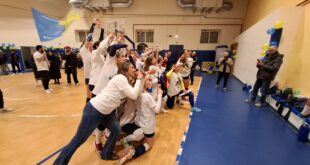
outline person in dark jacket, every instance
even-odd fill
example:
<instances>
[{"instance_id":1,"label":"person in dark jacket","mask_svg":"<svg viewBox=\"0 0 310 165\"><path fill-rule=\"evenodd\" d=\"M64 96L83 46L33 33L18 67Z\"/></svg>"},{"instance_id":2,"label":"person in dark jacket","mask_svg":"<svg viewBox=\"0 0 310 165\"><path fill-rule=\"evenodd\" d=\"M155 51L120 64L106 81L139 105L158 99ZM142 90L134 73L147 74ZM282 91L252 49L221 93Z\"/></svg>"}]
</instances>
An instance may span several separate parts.
<instances>
[{"instance_id":1,"label":"person in dark jacket","mask_svg":"<svg viewBox=\"0 0 310 165\"><path fill-rule=\"evenodd\" d=\"M2 73L6 75L9 74L9 72L8 74L9 69L7 65L7 58L5 53L0 49L0 66Z\"/></svg>"},{"instance_id":2,"label":"person in dark jacket","mask_svg":"<svg viewBox=\"0 0 310 165\"><path fill-rule=\"evenodd\" d=\"M283 55L278 52L278 48L275 46L271 46L268 50L268 52L263 61L262 61L258 59L257 62L257 69L258 67L257 77L252 93L252 95L251 100L245 100L245 102L250 102L254 103L256 100L257 95L260 87L261 89L262 95L260 98L260 102L256 103L255 106L260 107L265 103L265 101L271 82L275 77L278 72L283 61Z\"/></svg>"},{"instance_id":3,"label":"person in dark jacket","mask_svg":"<svg viewBox=\"0 0 310 165\"><path fill-rule=\"evenodd\" d=\"M21 71L19 63L19 58L15 50L11 50L10 55L10 60L12 67L13 73L16 74L16 72L15 65L17 68L19 73L21 73Z\"/></svg>"},{"instance_id":4,"label":"person in dark jacket","mask_svg":"<svg viewBox=\"0 0 310 165\"><path fill-rule=\"evenodd\" d=\"M65 48L65 54L64 59L66 60L65 65L65 72L67 75L67 84L70 85L71 83L71 78L70 76L72 73L74 81L77 86L79 83L79 82L77 78L77 55L73 52L72 51L71 47L67 46Z\"/></svg>"},{"instance_id":5,"label":"person in dark jacket","mask_svg":"<svg viewBox=\"0 0 310 165\"><path fill-rule=\"evenodd\" d=\"M59 78L60 80L61 78L61 74L60 70L61 60L59 56L51 51L49 51L47 57L50 63L49 73L50 75L50 79L54 79L55 84L60 84Z\"/></svg>"}]
</instances>

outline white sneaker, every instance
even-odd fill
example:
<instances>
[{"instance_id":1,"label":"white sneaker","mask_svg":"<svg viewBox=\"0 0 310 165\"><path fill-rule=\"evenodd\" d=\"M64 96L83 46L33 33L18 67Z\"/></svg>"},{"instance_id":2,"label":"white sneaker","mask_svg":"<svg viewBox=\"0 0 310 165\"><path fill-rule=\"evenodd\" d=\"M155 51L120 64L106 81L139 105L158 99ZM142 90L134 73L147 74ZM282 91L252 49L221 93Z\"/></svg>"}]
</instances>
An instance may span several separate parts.
<instances>
[{"instance_id":1,"label":"white sneaker","mask_svg":"<svg viewBox=\"0 0 310 165\"><path fill-rule=\"evenodd\" d=\"M163 108L163 109L160 110L164 113L168 113L169 111Z\"/></svg>"},{"instance_id":2,"label":"white sneaker","mask_svg":"<svg viewBox=\"0 0 310 165\"><path fill-rule=\"evenodd\" d=\"M11 108L2 108L1 107L0 112L10 112L14 110Z\"/></svg>"},{"instance_id":3,"label":"white sneaker","mask_svg":"<svg viewBox=\"0 0 310 165\"><path fill-rule=\"evenodd\" d=\"M48 89L44 91L48 94L49 94L52 92Z\"/></svg>"},{"instance_id":4,"label":"white sneaker","mask_svg":"<svg viewBox=\"0 0 310 165\"><path fill-rule=\"evenodd\" d=\"M52 91L54 90L50 88L48 90Z\"/></svg>"},{"instance_id":5,"label":"white sneaker","mask_svg":"<svg viewBox=\"0 0 310 165\"><path fill-rule=\"evenodd\" d=\"M262 104L259 102L254 105L259 108L262 107Z\"/></svg>"}]
</instances>

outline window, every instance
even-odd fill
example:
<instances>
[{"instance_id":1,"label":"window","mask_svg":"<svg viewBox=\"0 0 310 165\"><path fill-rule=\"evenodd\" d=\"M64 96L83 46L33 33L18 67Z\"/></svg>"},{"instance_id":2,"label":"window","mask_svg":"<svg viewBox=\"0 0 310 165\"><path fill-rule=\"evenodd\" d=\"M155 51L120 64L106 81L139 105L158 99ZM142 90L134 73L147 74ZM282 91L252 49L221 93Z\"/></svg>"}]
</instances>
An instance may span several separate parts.
<instances>
[{"instance_id":1,"label":"window","mask_svg":"<svg viewBox=\"0 0 310 165\"><path fill-rule=\"evenodd\" d=\"M219 41L219 36L220 30L209 30L203 29L202 28L201 33L200 43L218 43Z\"/></svg>"},{"instance_id":2,"label":"window","mask_svg":"<svg viewBox=\"0 0 310 165\"><path fill-rule=\"evenodd\" d=\"M87 32L86 30L78 30L76 31L77 37L77 42L84 42L86 40Z\"/></svg>"},{"instance_id":3,"label":"window","mask_svg":"<svg viewBox=\"0 0 310 165\"><path fill-rule=\"evenodd\" d=\"M153 43L154 41L154 30L153 30L137 29L136 32L136 42L140 43L142 42L149 43Z\"/></svg>"}]
</instances>

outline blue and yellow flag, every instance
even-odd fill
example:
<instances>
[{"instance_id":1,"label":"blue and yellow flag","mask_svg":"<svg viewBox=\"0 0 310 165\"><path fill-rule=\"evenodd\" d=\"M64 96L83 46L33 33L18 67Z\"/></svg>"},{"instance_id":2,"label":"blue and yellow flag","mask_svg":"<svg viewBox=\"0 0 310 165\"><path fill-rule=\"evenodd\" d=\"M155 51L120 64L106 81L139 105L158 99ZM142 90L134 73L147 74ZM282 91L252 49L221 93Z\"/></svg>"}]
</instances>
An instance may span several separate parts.
<instances>
[{"instance_id":1,"label":"blue and yellow flag","mask_svg":"<svg viewBox=\"0 0 310 165\"><path fill-rule=\"evenodd\" d=\"M39 37L41 42L44 42L52 40L57 38L60 37L63 33L69 26L72 22L80 18L79 17L79 16L70 12L66 19L60 21L49 17L32 8L32 13L35 23Z\"/></svg>"}]
</instances>

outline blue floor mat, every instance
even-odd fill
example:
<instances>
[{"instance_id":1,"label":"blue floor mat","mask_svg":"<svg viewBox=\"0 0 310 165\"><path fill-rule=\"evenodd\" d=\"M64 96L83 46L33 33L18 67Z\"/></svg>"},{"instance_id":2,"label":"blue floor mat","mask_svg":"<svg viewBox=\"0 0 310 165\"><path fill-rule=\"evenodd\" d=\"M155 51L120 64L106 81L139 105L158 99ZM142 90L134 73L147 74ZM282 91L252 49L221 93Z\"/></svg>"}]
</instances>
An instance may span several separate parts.
<instances>
[{"instance_id":1,"label":"blue floor mat","mask_svg":"<svg viewBox=\"0 0 310 165\"><path fill-rule=\"evenodd\" d=\"M215 89L216 75L210 75L202 74L203 79L201 85L198 95L196 105L204 111L200 113L194 113L190 125L185 143L179 164L182 165L310 165L310 146L297 140L297 135L291 130L286 122L280 119L269 107L257 108L252 105L243 102L249 95L242 91L242 84L235 78L231 75L228 85L229 90L225 93L221 88Z\"/></svg>"}]
</instances>

